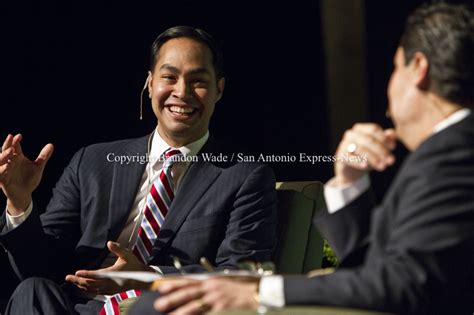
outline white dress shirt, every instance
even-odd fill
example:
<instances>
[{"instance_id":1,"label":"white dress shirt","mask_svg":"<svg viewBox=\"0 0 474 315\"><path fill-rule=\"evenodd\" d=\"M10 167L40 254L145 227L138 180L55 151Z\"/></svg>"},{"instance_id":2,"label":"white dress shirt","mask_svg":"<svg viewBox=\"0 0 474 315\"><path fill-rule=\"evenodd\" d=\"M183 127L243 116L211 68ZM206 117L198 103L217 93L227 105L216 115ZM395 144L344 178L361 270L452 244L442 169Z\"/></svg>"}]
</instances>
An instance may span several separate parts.
<instances>
[{"instance_id":1,"label":"white dress shirt","mask_svg":"<svg viewBox=\"0 0 474 315\"><path fill-rule=\"evenodd\" d=\"M354 200L367 190L370 186L370 181L368 175L365 175L351 185L343 186L342 187L331 185L331 180L326 183L324 187L324 192L326 204L329 213L332 214L341 209ZM264 306L277 308L285 306L283 276L276 275L274 276L263 277L260 282L259 287L260 304ZM466 108L465 108L455 112L440 122L434 127L431 136L450 126L466 118L472 111Z\"/></svg>"}]
</instances>

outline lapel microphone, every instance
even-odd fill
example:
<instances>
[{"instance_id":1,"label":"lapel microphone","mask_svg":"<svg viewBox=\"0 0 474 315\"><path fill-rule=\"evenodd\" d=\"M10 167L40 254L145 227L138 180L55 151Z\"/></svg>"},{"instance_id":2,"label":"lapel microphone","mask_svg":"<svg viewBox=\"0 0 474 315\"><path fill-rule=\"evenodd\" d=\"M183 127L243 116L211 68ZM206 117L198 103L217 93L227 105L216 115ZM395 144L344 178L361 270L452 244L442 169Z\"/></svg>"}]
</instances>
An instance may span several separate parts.
<instances>
[{"instance_id":1,"label":"lapel microphone","mask_svg":"<svg viewBox=\"0 0 474 315\"><path fill-rule=\"evenodd\" d=\"M146 89L151 78L151 73L149 70L147 78L141 91L140 96L140 117L139 115L140 120L143 120L143 94Z\"/></svg>"}]
</instances>

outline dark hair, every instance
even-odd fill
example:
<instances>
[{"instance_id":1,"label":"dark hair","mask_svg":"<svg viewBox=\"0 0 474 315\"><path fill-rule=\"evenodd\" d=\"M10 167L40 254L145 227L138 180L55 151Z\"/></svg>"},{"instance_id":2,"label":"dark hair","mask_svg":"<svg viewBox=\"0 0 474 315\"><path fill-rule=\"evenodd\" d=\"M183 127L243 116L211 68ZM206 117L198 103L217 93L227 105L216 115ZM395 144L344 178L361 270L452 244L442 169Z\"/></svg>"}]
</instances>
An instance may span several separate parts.
<instances>
[{"instance_id":1,"label":"dark hair","mask_svg":"<svg viewBox=\"0 0 474 315\"><path fill-rule=\"evenodd\" d=\"M470 6L459 4L450 4L443 2L437 2L423 5L414 11L407 20L404 31L399 44L404 50L406 63L410 62L415 52L422 52L429 61L429 70L430 88L433 92L450 101L472 108L474 101L474 12Z\"/></svg>"},{"instance_id":2,"label":"dark hair","mask_svg":"<svg viewBox=\"0 0 474 315\"><path fill-rule=\"evenodd\" d=\"M168 29L161 33L154 41L151 47L151 71L153 71L156 64L161 46L171 39L184 37L193 39L208 46L212 54L213 64L217 80L221 79L224 75L223 62L223 57L222 52L219 46L212 36L206 32L204 30L187 26L176 26Z\"/></svg>"}]
</instances>

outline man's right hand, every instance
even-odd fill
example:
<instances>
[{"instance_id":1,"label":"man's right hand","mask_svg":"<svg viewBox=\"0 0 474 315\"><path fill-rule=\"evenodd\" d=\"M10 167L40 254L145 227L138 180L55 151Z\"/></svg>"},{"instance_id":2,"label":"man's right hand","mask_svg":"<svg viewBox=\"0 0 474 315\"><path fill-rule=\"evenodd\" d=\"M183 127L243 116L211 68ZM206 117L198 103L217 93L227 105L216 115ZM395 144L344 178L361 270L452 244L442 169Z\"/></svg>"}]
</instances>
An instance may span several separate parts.
<instances>
[{"instance_id":1,"label":"man's right hand","mask_svg":"<svg viewBox=\"0 0 474 315\"><path fill-rule=\"evenodd\" d=\"M40 183L45 166L52 154L54 148L52 144L48 144L42 149L35 161L30 160L23 154L20 142L22 139L21 133L14 136L9 134L3 144L0 156L0 187L8 199L7 206L9 214L14 216L23 213L32 201L31 197L32 193Z\"/></svg>"},{"instance_id":2,"label":"man's right hand","mask_svg":"<svg viewBox=\"0 0 474 315\"><path fill-rule=\"evenodd\" d=\"M388 129L384 130L378 125L371 123L359 123L354 125L351 129L347 130L338 146L336 153L337 160L334 166L335 176L331 181L331 185L341 186L352 184L369 171L373 169L380 171L384 170L395 162L395 158L392 152L395 148L396 144L396 135L394 129Z\"/></svg>"}]
</instances>

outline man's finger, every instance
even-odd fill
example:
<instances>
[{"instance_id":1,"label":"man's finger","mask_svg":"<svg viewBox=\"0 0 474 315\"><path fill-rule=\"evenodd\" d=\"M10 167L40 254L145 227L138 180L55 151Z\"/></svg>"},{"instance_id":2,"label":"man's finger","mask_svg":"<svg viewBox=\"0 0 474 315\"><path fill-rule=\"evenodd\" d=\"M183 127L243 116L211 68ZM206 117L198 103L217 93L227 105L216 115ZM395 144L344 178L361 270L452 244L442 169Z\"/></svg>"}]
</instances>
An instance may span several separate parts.
<instances>
[{"instance_id":1,"label":"man's finger","mask_svg":"<svg viewBox=\"0 0 474 315\"><path fill-rule=\"evenodd\" d=\"M388 147L392 150L394 150L396 146L397 140L397 136L396 131L392 128L384 130L385 142Z\"/></svg>"},{"instance_id":2,"label":"man's finger","mask_svg":"<svg viewBox=\"0 0 474 315\"><path fill-rule=\"evenodd\" d=\"M45 164L49 159L51 157L54 150L54 146L50 143L46 145L45 145L39 154L35 161L36 164L45 165Z\"/></svg>"},{"instance_id":3,"label":"man's finger","mask_svg":"<svg viewBox=\"0 0 474 315\"><path fill-rule=\"evenodd\" d=\"M80 277L88 278L92 279L96 279L98 278L95 270L80 270L75 272L75 276Z\"/></svg>"},{"instance_id":4,"label":"man's finger","mask_svg":"<svg viewBox=\"0 0 474 315\"><path fill-rule=\"evenodd\" d=\"M8 161L13 157L14 149L12 147L8 147L10 148L5 149L0 156L0 165L4 165L4 164L8 163Z\"/></svg>"},{"instance_id":5,"label":"man's finger","mask_svg":"<svg viewBox=\"0 0 474 315\"><path fill-rule=\"evenodd\" d=\"M164 296L157 299L154 304L154 308L162 312L166 312L174 309L180 306L188 303L201 297L202 295L201 290L199 286L190 286Z\"/></svg>"},{"instance_id":6,"label":"man's finger","mask_svg":"<svg viewBox=\"0 0 474 315\"><path fill-rule=\"evenodd\" d=\"M97 280L88 278L80 277L73 275L67 275L65 279L65 280L74 284L79 285L85 287L89 287L92 285L94 285Z\"/></svg>"},{"instance_id":7,"label":"man's finger","mask_svg":"<svg viewBox=\"0 0 474 315\"><path fill-rule=\"evenodd\" d=\"M358 146L356 153L367 156L368 161L370 166L375 169L379 171L383 170L387 167L393 164L394 160L395 160L391 152L365 138L361 140Z\"/></svg>"},{"instance_id":8,"label":"man's finger","mask_svg":"<svg viewBox=\"0 0 474 315\"><path fill-rule=\"evenodd\" d=\"M181 280L175 280L168 282L166 282L158 287L158 291L162 294L167 294L174 291L187 286L193 285L198 283L198 281L196 280L185 279Z\"/></svg>"},{"instance_id":9,"label":"man's finger","mask_svg":"<svg viewBox=\"0 0 474 315\"><path fill-rule=\"evenodd\" d=\"M364 134L375 139L380 143L386 147L386 149L391 151L395 148L396 140L396 135L395 130L391 128L383 130L379 125L371 123L360 123L353 126L353 130L361 134Z\"/></svg>"},{"instance_id":10,"label":"man's finger","mask_svg":"<svg viewBox=\"0 0 474 315\"><path fill-rule=\"evenodd\" d=\"M385 142L385 135L384 138L384 142L380 142L377 138L373 137L373 135L364 133L361 129L358 130L351 130L345 134L344 139L341 143L341 148L344 150L351 143L356 144L356 151L351 153L355 155L367 156L368 161L371 167L376 169L380 171L393 164L395 159L391 152L389 147ZM356 167L356 165L352 165Z\"/></svg>"},{"instance_id":11,"label":"man's finger","mask_svg":"<svg viewBox=\"0 0 474 315\"><path fill-rule=\"evenodd\" d=\"M12 142L12 146L14 147L16 155L21 155L23 154L21 146L22 136L21 134L18 134L14 136Z\"/></svg>"},{"instance_id":12,"label":"man's finger","mask_svg":"<svg viewBox=\"0 0 474 315\"><path fill-rule=\"evenodd\" d=\"M116 243L117 242L108 241L107 244L108 249L114 254L118 257L125 258L131 253L125 249L122 248L120 244Z\"/></svg>"},{"instance_id":13,"label":"man's finger","mask_svg":"<svg viewBox=\"0 0 474 315\"><path fill-rule=\"evenodd\" d=\"M12 145L13 136L10 134L8 134L2 146L2 152L8 148Z\"/></svg>"},{"instance_id":14,"label":"man's finger","mask_svg":"<svg viewBox=\"0 0 474 315\"><path fill-rule=\"evenodd\" d=\"M378 155L382 157L388 156L390 153L390 149L386 145L386 141L385 137L381 131L377 136L376 133L367 133L364 131L356 131L352 134L354 134L354 138L355 142L361 142L364 146L368 147Z\"/></svg>"},{"instance_id":15,"label":"man's finger","mask_svg":"<svg viewBox=\"0 0 474 315\"><path fill-rule=\"evenodd\" d=\"M198 300L193 300L188 303L173 310L172 313L174 315L196 315L203 314L209 311L210 310L210 306L202 299L196 299Z\"/></svg>"}]
</instances>

